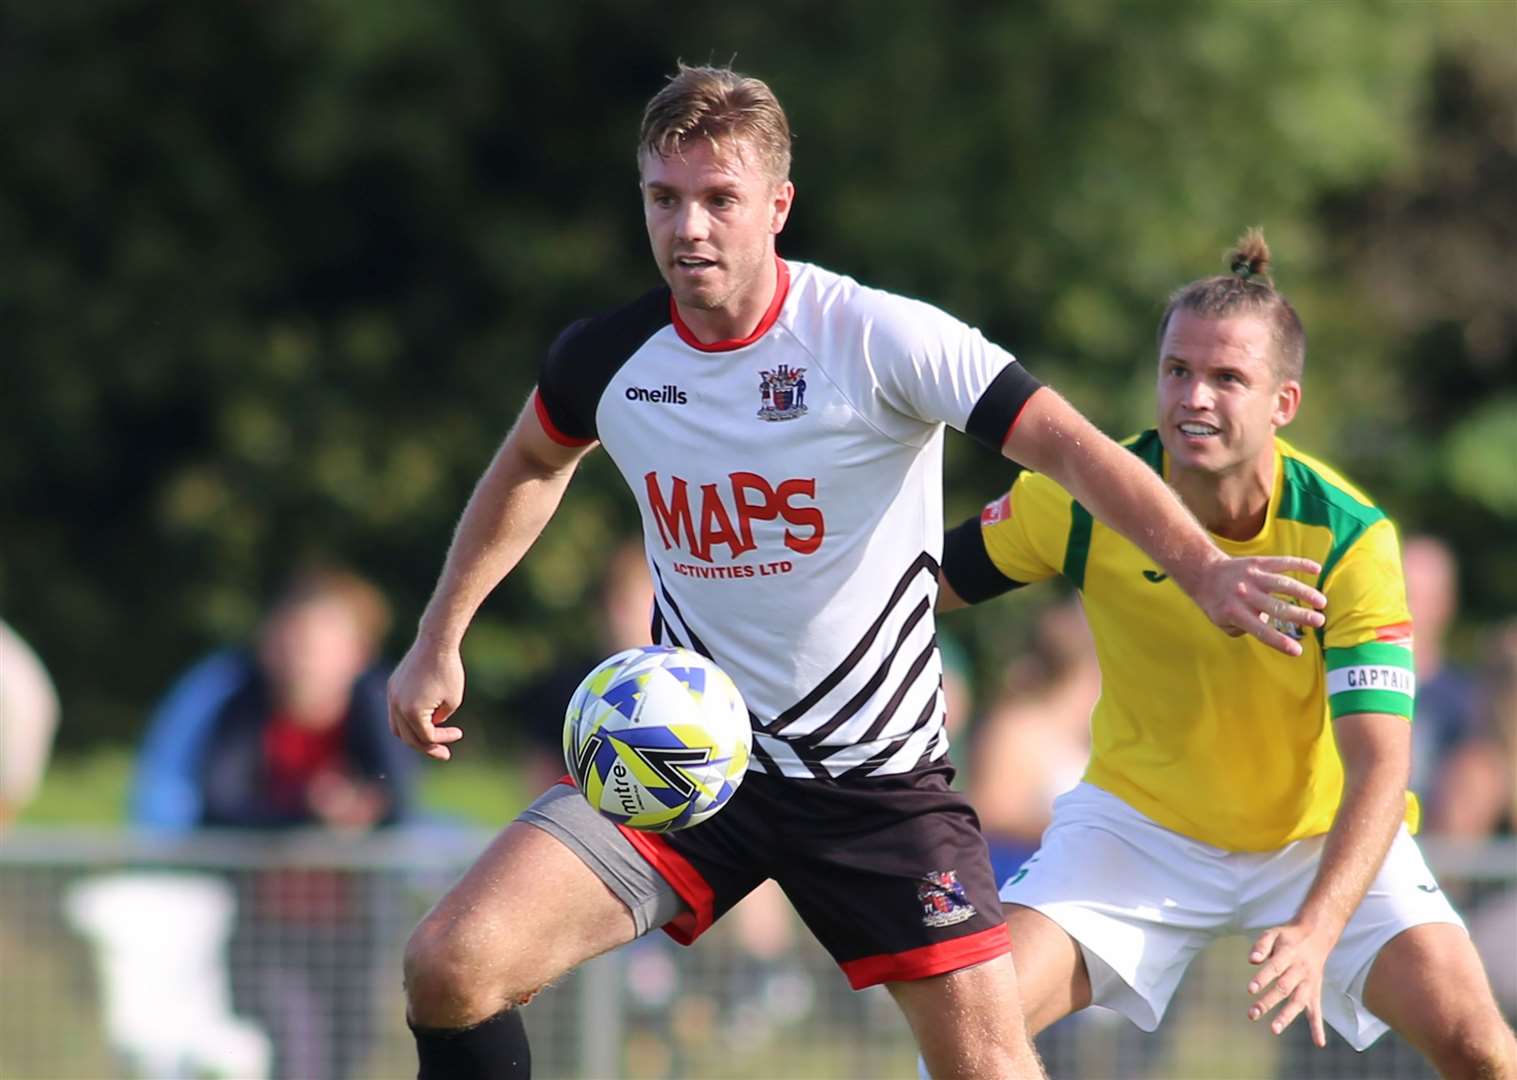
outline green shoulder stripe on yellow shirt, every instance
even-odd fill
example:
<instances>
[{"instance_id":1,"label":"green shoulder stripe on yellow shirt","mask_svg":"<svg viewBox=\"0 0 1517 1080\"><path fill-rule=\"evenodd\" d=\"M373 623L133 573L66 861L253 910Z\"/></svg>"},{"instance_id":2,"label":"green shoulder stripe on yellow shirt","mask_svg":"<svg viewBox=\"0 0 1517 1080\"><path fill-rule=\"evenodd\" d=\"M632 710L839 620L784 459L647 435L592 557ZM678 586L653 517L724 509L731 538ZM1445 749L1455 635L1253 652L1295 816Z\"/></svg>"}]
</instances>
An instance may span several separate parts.
<instances>
[{"instance_id":1,"label":"green shoulder stripe on yellow shirt","mask_svg":"<svg viewBox=\"0 0 1517 1080\"><path fill-rule=\"evenodd\" d=\"M1163 446L1156 429L1149 429L1132 438L1124 441L1124 445L1132 452L1141 458L1150 469L1162 477L1163 469Z\"/></svg>"},{"instance_id":2,"label":"green shoulder stripe on yellow shirt","mask_svg":"<svg viewBox=\"0 0 1517 1080\"><path fill-rule=\"evenodd\" d=\"M1093 528L1093 518L1089 511L1078 502L1072 502L1071 507L1071 522L1066 547L1063 575L1077 590L1083 590L1085 569L1088 558Z\"/></svg>"},{"instance_id":3,"label":"green shoulder stripe on yellow shirt","mask_svg":"<svg viewBox=\"0 0 1517 1080\"><path fill-rule=\"evenodd\" d=\"M1322 586L1343 556L1366 531L1385 516L1377 507L1361 501L1331 482L1302 460L1287 454L1284 458L1284 482L1278 518L1328 528L1332 535L1332 545L1322 564L1318 587Z\"/></svg>"},{"instance_id":4,"label":"green shoulder stripe on yellow shirt","mask_svg":"<svg viewBox=\"0 0 1517 1080\"><path fill-rule=\"evenodd\" d=\"M1077 589L1083 590L1086 565L1088 560L1093 528L1093 518L1090 512L1077 501L1071 503L1071 521L1066 546L1063 576ZM1156 430L1149 430L1123 442L1127 449L1137 455L1154 471L1162 476L1163 449Z\"/></svg>"}]
</instances>

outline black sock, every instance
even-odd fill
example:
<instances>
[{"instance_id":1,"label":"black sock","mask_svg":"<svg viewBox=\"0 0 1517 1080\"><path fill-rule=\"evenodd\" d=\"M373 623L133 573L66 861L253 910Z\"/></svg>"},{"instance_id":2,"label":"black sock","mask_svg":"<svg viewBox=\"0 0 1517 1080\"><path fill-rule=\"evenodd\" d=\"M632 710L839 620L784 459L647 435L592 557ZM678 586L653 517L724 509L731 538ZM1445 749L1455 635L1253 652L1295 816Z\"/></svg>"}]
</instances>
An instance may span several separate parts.
<instances>
[{"instance_id":1,"label":"black sock","mask_svg":"<svg viewBox=\"0 0 1517 1080\"><path fill-rule=\"evenodd\" d=\"M531 1061L527 1035L518 1008L505 1010L474 1026L460 1029L441 1029L410 1026L416 1041L419 1063L418 1080L530 1080Z\"/></svg>"}]
</instances>

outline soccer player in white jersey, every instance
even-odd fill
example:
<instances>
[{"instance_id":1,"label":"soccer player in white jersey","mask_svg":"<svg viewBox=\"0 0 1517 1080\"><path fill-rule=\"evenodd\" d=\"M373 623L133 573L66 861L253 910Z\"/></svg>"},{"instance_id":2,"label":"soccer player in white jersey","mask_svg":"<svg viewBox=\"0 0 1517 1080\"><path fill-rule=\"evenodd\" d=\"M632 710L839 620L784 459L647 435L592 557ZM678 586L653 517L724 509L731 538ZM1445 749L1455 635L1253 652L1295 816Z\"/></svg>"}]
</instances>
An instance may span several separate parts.
<instances>
[{"instance_id":1,"label":"soccer player in white jersey","mask_svg":"<svg viewBox=\"0 0 1517 1080\"><path fill-rule=\"evenodd\" d=\"M1294 655L1300 645L1260 618L1265 609L1292 624L1317 625L1322 596L1287 573L1316 571L1303 559L1232 559L1221 552L1161 481L975 330L928 305L867 288L814 266L779 260L774 245L792 207L789 124L768 86L725 69L682 67L646 109L638 153L644 219L663 284L628 305L570 326L548 352L536 392L473 492L412 646L390 682L392 728L412 747L445 760L462 731L449 721L464 697L460 642L477 607L538 537L586 449L602 442L639 503L655 594L654 639L706 653L734 677L754 717L754 765L729 805L705 824L670 834L636 833L599 816L567 784L554 787L510 825L414 931L405 958L408 1005L424 1079L527 1075L530 1056L517 1005L579 963L658 927L687 944L764 879L774 878L855 987L887 984L933 1069L944 1076L1040 1076L1021 1021L1007 933L984 843L969 805L951 788L933 615L941 540L941 448L945 423L1069 485L1104 520L1143 547L1218 626Z\"/></svg>"},{"instance_id":2,"label":"soccer player in white jersey","mask_svg":"<svg viewBox=\"0 0 1517 1080\"><path fill-rule=\"evenodd\" d=\"M1411 627L1394 524L1337 472L1277 437L1299 406L1306 340L1296 312L1270 281L1263 233L1250 229L1229 259L1231 273L1194 282L1174 293L1159 326L1158 427L1129 440L1132 456L1166 479L1230 553L1286 552L1319 561L1327 616L1321 631L1301 636L1307 654L1295 660L1213 632L1143 551L1097 522L1059 482L1032 472L945 540L943 607L1061 574L1079 589L1095 639L1103 687L1092 717L1092 755L1082 784L1058 800L1040 849L1003 885L1025 1018L1032 1033L1092 1002L1119 1011L1145 1030L1155 1029L1191 958L1213 938L1242 932L1252 941L1249 1016L1278 1034L1303 1013L1316 1045L1325 1045L1324 1021L1360 1051L1391 1026L1450 1077L1517 1078L1517 1042L1499 1014L1478 955L1411 838L1418 809L1408 790L1414 681Z\"/></svg>"}]
</instances>

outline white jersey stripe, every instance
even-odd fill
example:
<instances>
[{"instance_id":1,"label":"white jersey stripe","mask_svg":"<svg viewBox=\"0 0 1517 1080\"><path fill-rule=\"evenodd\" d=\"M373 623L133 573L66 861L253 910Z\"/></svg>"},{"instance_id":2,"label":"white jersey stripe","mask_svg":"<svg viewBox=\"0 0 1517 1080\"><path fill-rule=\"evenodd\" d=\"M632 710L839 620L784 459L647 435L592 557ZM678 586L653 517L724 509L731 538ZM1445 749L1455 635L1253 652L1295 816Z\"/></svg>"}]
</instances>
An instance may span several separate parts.
<instances>
[{"instance_id":1,"label":"white jersey stripe","mask_svg":"<svg viewBox=\"0 0 1517 1080\"><path fill-rule=\"evenodd\" d=\"M872 741L880 737L889 722L909 696L908 708L912 713L919 709L924 696L934 692L940 678L939 668L934 664L929 671L929 663L935 659L935 637L925 632L921 640L902 656L889 683L872 697L868 708L823 739L807 736L793 741L806 748L801 751L803 757L829 753L833 747L860 741Z\"/></svg>"},{"instance_id":2,"label":"white jersey stripe","mask_svg":"<svg viewBox=\"0 0 1517 1080\"><path fill-rule=\"evenodd\" d=\"M859 745L870 752L862 755L854 753L856 746L827 757L821 764L834 773L838 768L877 767L890 760L926 725L930 725L935 713L940 711L940 685L933 690L924 708L909 727L905 734L884 738L874 739Z\"/></svg>"},{"instance_id":3,"label":"white jersey stripe","mask_svg":"<svg viewBox=\"0 0 1517 1080\"><path fill-rule=\"evenodd\" d=\"M941 682L940 670L929 673L930 678L923 680L922 676L931 661L937 657L937 644L935 634L913 662L904 679L892 697L878 712L873 722L859 738L870 742L886 731L902 702L913 688L927 685L935 695L936 688Z\"/></svg>"},{"instance_id":4,"label":"white jersey stripe","mask_svg":"<svg viewBox=\"0 0 1517 1080\"><path fill-rule=\"evenodd\" d=\"M935 585L939 567L936 559L926 551L920 553L900 579L879 615L861 637L847 657L807 695L776 718L776 726L785 725L807 712L838 685L868 653L876 638L892 612L904 596L918 574L926 571Z\"/></svg>"},{"instance_id":5,"label":"white jersey stripe","mask_svg":"<svg viewBox=\"0 0 1517 1080\"><path fill-rule=\"evenodd\" d=\"M928 598L923 597L907 616L898 633L895 644L882 660L874 675L829 719L822 720L824 713L812 718L814 722L808 725L804 719L775 730L776 734L815 745L827 742L829 737L850 720L871 700L884 682L912 632L929 612L931 604Z\"/></svg>"},{"instance_id":6,"label":"white jersey stripe","mask_svg":"<svg viewBox=\"0 0 1517 1080\"><path fill-rule=\"evenodd\" d=\"M832 735L842 731L861 732L867 728L867 720L861 720L890 698L919 652L932 638L936 626L930 612L934 599L935 581L922 574L915 579L906 593L889 613L866 658L805 714L780 733L787 737L836 745L841 741ZM825 728L828 735L813 735Z\"/></svg>"},{"instance_id":7,"label":"white jersey stripe","mask_svg":"<svg viewBox=\"0 0 1517 1080\"><path fill-rule=\"evenodd\" d=\"M670 592L657 565L653 563L653 569L658 589L673 616L679 620L690 642L689 647L694 651L709 659L715 659L688 622ZM672 624L672 620L666 617L664 622ZM657 605L657 596L654 601Z\"/></svg>"},{"instance_id":8,"label":"white jersey stripe","mask_svg":"<svg viewBox=\"0 0 1517 1080\"><path fill-rule=\"evenodd\" d=\"M935 710L941 679L934 643L929 642L925 654L913 663L905 678L879 710L882 715L893 716L896 721L894 728L887 734L883 725L871 725L868 715L836 733L824 744L801 741L792 742L801 760L813 765L820 765L834 757L837 747L860 742L872 743L875 751L889 756L895 749L884 744L905 739L918 727L929 719Z\"/></svg>"},{"instance_id":9,"label":"white jersey stripe","mask_svg":"<svg viewBox=\"0 0 1517 1080\"><path fill-rule=\"evenodd\" d=\"M774 764L774 770L788 776L803 778L814 778L815 774L796 754L789 744L784 741L763 733L755 731L753 746L755 759L761 754Z\"/></svg>"},{"instance_id":10,"label":"white jersey stripe","mask_svg":"<svg viewBox=\"0 0 1517 1080\"><path fill-rule=\"evenodd\" d=\"M935 761L946 753L948 748L948 739L944 722L944 712L940 701L935 701L936 708L925 726L918 728L903 740L900 749L871 770L870 775L887 775L907 770L929 761ZM877 758L865 764L866 768L876 765Z\"/></svg>"}]
</instances>

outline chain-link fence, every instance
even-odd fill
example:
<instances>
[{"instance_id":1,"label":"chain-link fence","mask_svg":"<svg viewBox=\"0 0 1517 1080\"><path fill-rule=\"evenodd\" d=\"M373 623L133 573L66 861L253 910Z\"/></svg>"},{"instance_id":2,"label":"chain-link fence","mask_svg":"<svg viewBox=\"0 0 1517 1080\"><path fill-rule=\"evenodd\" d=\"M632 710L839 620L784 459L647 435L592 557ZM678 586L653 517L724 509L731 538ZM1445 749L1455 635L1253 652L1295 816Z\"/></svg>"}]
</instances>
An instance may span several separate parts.
<instances>
[{"instance_id":1,"label":"chain-link fence","mask_svg":"<svg viewBox=\"0 0 1517 1080\"><path fill-rule=\"evenodd\" d=\"M484 835L452 831L407 831L346 841L324 836L201 835L171 844L123 834L21 830L0 838L0 1078L204 1077L383 1078L414 1076L414 1056L404 1023L398 958L406 935L425 909L484 845ZM737 911L689 950L655 934L568 977L526 1009L537 1075L545 1077L914 1077L914 1051L904 1023L884 989L855 993L776 895ZM1421 1059L1392 1035L1361 1056L1336 1039L1325 1053L1307 1045L1303 1024L1278 1041L1245 1019L1246 942L1231 938L1200 955L1159 1033L1147 1036L1112 1014L1093 1009L1048 1031L1039 1044L1055 1077L1430 1077ZM1487 913L1486 962L1500 972L1517 963L1517 847L1506 843L1461 850L1427 844L1430 859L1463 911Z\"/></svg>"}]
</instances>

